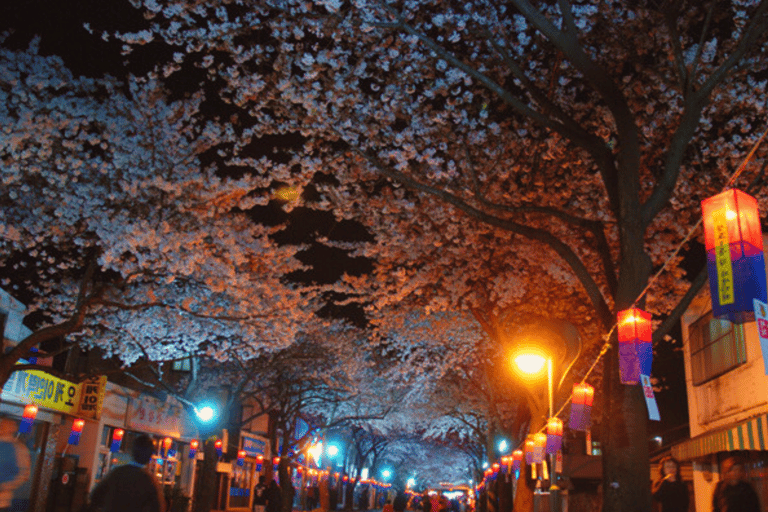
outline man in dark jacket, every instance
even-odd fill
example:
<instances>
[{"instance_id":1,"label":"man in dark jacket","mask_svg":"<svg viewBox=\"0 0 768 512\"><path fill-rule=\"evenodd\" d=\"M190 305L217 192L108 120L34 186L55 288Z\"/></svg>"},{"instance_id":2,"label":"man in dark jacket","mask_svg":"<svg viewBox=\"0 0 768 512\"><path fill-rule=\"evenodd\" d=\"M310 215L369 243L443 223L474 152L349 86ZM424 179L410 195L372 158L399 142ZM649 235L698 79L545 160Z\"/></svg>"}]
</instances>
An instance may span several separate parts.
<instances>
[{"instance_id":1,"label":"man in dark jacket","mask_svg":"<svg viewBox=\"0 0 768 512\"><path fill-rule=\"evenodd\" d=\"M91 502L89 510L107 512L164 512L165 505L160 486L155 477L145 467L149 462L155 449L152 440L146 435L140 435L134 440L132 454L133 462L114 468L96 487L91 494Z\"/></svg>"},{"instance_id":2,"label":"man in dark jacket","mask_svg":"<svg viewBox=\"0 0 768 512\"><path fill-rule=\"evenodd\" d=\"M721 467L721 479L718 483L713 494L713 512L760 512L759 499L751 484L747 480L743 460L737 456L731 456L723 461Z\"/></svg>"}]
</instances>

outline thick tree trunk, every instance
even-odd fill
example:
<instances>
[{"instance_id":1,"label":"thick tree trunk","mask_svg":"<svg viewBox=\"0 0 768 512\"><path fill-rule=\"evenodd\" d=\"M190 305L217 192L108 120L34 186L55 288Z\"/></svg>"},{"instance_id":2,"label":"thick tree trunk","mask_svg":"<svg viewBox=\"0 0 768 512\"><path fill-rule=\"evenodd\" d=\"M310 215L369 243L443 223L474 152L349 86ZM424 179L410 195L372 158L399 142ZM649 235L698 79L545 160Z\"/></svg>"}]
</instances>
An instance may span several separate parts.
<instances>
[{"instance_id":1,"label":"thick tree trunk","mask_svg":"<svg viewBox=\"0 0 768 512\"><path fill-rule=\"evenodd\" d=\"M652 508L650 485L650 467L647 428L648 416L641 385L621 385L619 378L619 363L616 331L611 338L611 348L606 354L604 363L602 432L603 450L603 512L650 512ZM623 251L623 258L616 303L617 309L623 309L632 305L647 283L651 272L651 260L640 247L630 244ZM629 234L627 240L642 240L642 236Z\"/></svg>"}]
</instances>

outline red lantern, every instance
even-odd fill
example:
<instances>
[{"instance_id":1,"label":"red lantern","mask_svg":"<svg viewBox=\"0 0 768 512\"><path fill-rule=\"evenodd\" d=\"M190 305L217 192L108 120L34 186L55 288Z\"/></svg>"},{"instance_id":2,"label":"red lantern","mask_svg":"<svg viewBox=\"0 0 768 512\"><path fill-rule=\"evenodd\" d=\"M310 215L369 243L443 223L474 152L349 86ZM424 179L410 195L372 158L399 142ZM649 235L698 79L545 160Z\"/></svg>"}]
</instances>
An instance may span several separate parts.
<instances>
[{"instance_id":1,"label":"red lantern","mask_svg":"<svg viewBox=\"0 0 768 512\"><path fill-rule=\"evenodd\" d=\"M640 380L640 374L650 375L652 363L652 334L651 315L643 310L636 308L618 311L618 321L617 326L618 330L620 377L621 383L633 385L638 384Z\"/></svg>"},{"instance_id":2,"label":"red lantern","mask_svg":"<svg viewBox=\"0 0 768 512\"><path fill-rule=\"evenodd\" d=\"M729 319L733 323L743 323L754 319L753 298L766 302L766 279L762 235L756 199L738 190L732 189L702 201L702 207L707 263L714 318Z\"/></svg>"},{"instance_id":3,"label":"red lantern","mask_svg":"<svg viewBox=\"0 0 768 512\"><path fill-rule=\"evenodd\" d=\"M75 419L73 422L68 441L69 445L77 446L79 443L80 437L84 427L85 421L82 419Z\"/></svg>"},{"instance_id":4,"label":"red lantern","mask_svg":"<svg viewBox=\"0 0 768 512\"><path fill-rule=\"evenodd\" d=\"M164 457L168 456L168 450L171 448L173 440L169 437L163 438L162 451L161 455Z\"/></svg>"},{"instance_id":5,"label":"red lantern","mask_svg":"<svg viewBox=\"0 0 768 512\"><path fill-rule=\"evenodd\" d=\"M555 453L562 448L563 421L556 417L551 417L547 422L546 445L546 453L551 454Z\"/></svg>"},{"instance_id":6,"label":"red lantern","mask_svg":"<svg viewBox=\"0 0 768 512\"><path fill-rule=\"evenodd\" d=\"M509 471L510 467L512 463L512 457L510 456L503 456L501 459L501 469L503 474L507 474Z\"/></svg>"},{"instance_id":7,"label":"red lantern","mask_svg":"<svg viewBox=\"0 0 768 512\"><path fill-rule=\"evenodd\" d=\"M524 455L523 450L517 449L513 451L512 458L512 469L516 471L520 469L522 460Z\"/></svg>"},{"instance_id":8,"label":"red lantern","mask_svg":"<svg viewBox=\"0 0 768 512\"><path fill-rule=\"evenodd\" d=\"M569 428L576 430L585 431L589 429L591 421L591 410L594 397L594 388L585 382L580 384L575 384L573 388L571 411L569 423Z\"/></svg>"},{"instance_id":9,"label":"red lantern","mask_svg":"<svg viewBox=\"0 0 768 512\"><path fill-rule=\"evenodd\" d=\"M19 427L19 433L22 434L29 433L38 411L38 407L34 404L29 404L25 406L23 413L22 420Z\"/></svg>"},{"instance_id":10,"label":"red lantern","mask_svg":"<svg viewBox=\"0 0 768 512\"><path fill-rule=\"evenodd\" d=\"M218 458L222 457L223 451L223 441L219 439L214 442L214 447Z\"/></svg>"},{"instance_id":11,"label":"red lantern","mask_svg":"<svg viewBox=\"0 0 768 512\"><path fill-rule=\"evenodd\" d=\"M246 451L241 449L238 453L237 460L237 464L240 466L244 466L244 463L246 455Z\"/></svg>"},{"instance_id":12,"label":"red lantern","mask_svg":"<svg viewBox=\"0 0 768 512\"><path fill-rule=\"evenodd\" d=\"M259 472L262 470L263 466L263 462L264 458L263 455L258 455L256 458L256 471Z\"/></svg>"},{"instance_id":13,"label":"red lantern","mask_svg":"<svg viewBox=\"0 0 768 512\"><path fill-rule=\"evenodd\" d=\"M199 447L199 442L196 440L192 440L190 443L189 453L188 457L191 459L195 458L197 451Z\"/></svg>"},{"instance_id":14,"label":"red lantern","mask_svg":"<svg viewBox=\"0 0 768 512\"><path fill-rule=\"evenodd\" d=\"M110 451L114 453L119 451L120 447L124 434L124 430L118 428L114 429L111 442Z\"/></svg>"}]
</instances>

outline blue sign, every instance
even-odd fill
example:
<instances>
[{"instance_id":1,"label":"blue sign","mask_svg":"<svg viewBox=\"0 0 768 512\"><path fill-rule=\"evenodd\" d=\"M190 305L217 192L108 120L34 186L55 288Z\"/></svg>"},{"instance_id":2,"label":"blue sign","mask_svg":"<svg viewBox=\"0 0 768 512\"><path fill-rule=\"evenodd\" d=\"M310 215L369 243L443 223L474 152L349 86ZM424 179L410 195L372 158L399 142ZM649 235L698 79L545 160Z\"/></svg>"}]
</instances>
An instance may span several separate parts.
<instances>
[{"instance_id":1,"label":"blue sign","mask_svg":"<svg viewBox=\"0 0 768 512\"><path fill-rule=\"evenodd\" d=\"M264 440L254 437L242 434L242 448L248 456L264 455L266 443Z\"/></svg>"}]
</instances>

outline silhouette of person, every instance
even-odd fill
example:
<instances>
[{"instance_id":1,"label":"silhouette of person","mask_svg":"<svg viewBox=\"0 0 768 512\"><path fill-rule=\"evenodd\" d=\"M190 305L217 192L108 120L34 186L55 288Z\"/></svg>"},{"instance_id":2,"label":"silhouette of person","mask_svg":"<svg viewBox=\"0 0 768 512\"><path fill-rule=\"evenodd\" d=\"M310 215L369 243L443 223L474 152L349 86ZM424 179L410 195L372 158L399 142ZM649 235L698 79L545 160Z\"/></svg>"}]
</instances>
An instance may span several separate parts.
<instances>
[{"instance_id":1,"label":"silhouette of person","mask_svg":"<svg viewBox=\"0 0 768 512\"><path fill-rule=\"evenodd\" d=\"M147 435L140 435L133 441L132 456L132 462L115 468L98 484L91 494L90 506L89 510L107 512L164 512L165 504L161 488L155 476L148 471L146 466L155 450L153 442Z\"/></svg>"},{"instance_id":2,"label":"silhouette of person","mask_svg":"<svg viewBox=\"0 0 768 512\"><path fill-rule=\"evenodd\" d=\"M660 478L652 484L652 493L653 499L661 504L661 512L687 512L689 501L688 487L682 480L679 463L674 457L664 457L660 462L659 468Z\"/></svg>"},{"instance_id":3,"label":"silhouette of person","mask_svg":"<svg viewBox=\"0 0 768 512\"><path fill-rule=\"evenodd\" d=\"M760 507L758 497L753 487L747 480L743 459L738 456L732 456L725 459L721 465L721 479L718 483L713 493L713 512L760 512Z\"/></svg>"}]
</instances>

